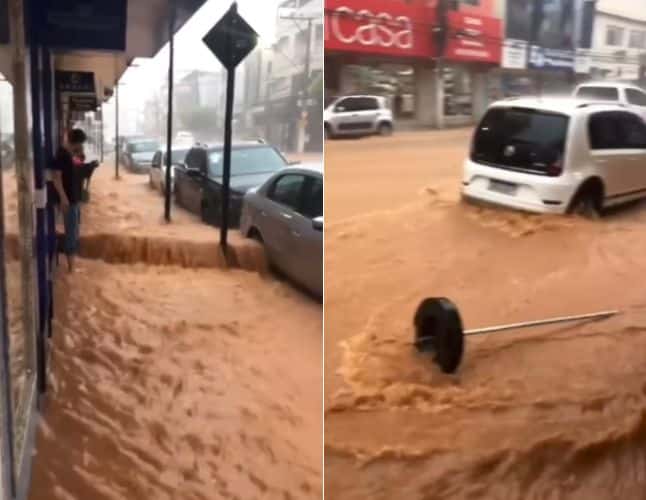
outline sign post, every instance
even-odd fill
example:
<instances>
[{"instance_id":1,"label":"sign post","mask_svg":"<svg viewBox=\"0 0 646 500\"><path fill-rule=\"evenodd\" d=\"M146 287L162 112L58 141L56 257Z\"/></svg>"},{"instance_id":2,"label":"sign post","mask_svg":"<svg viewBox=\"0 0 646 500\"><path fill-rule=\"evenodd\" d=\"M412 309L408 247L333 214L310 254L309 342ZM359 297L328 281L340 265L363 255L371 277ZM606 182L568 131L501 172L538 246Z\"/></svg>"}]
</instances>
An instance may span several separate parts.
<instances>
[{"instance_id":1,"label":"sign post","mask_svg":"<svg viewBox=\"0 0 646 500\"><path fill-rule=\"evenodd\" d=\"M237 3L233 2L229 10L216 24L202 40L227 70L227 85L224 136L222 197L220 224L220 243L225 257L227 257L227 238L229 222L230 177L231 171L231 150L235 73L236 68L257 45L258 35L244 19L237 13Z\"/></svg>"},{"instance_id":2,"label":"sign post","mask_svg":"<svg viewBox=\"0 0 646 500\"><path fill-rule=\"evenodd\" d=\"M9 17L8 4L8 0L0 0L0 44L2 45L11 43L10 42Z\"/></svg>"}]
</instances>

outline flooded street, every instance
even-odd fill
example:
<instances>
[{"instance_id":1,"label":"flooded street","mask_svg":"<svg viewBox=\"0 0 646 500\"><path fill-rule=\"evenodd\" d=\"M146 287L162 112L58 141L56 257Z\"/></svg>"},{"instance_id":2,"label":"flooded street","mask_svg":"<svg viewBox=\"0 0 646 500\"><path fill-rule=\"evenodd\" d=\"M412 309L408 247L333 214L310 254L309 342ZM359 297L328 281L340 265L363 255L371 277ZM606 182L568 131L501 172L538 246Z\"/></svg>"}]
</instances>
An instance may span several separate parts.
<instances>
[{"instance_id":1,"label":"flooded street","mask_svg":"<svg viewBox=\"0 0 646 500\"><path fill-rule=\"evenodd\" d=\"M109 167L103 166L91 183L92 202L84 208L82 219L82 258L74 275L65 274L62 259L55 297L55 315L50 386L45 412L38 431L30 500L98 500L296 499L321 497L322 440L321 401L321 305L265 272L260 249L231 234L238 269L225 269L218 253L216 229L203 226L193 217L177 209L171 227L161 222L162 198L147 187L147 177L122 172L122 179L114 182Z\"/></svg>"},{"instance_id":2,"label":"flooded street","mask_svg":"<svg viewBox=\"0 0 646 500\"><path fill-rule=\"evenodd\" d=\"M646 271L642 248L646 245L646 205L635 205L615 212L598 221L532 215L463 205L459 200L462 161L468 150L470 130L454 130L438 132L403 132L390 137L326 142L326 208L325 405L326 495L336 500L384 499L642 499L646 481L646 287L641 277ZM443 375L429 357L414 352L412 318L419 301L428 296L448 296L458 305L467 328L620 308L624 313L610 320L468 338L463 364L456 375Z\"/></svg>"}]
</instances>

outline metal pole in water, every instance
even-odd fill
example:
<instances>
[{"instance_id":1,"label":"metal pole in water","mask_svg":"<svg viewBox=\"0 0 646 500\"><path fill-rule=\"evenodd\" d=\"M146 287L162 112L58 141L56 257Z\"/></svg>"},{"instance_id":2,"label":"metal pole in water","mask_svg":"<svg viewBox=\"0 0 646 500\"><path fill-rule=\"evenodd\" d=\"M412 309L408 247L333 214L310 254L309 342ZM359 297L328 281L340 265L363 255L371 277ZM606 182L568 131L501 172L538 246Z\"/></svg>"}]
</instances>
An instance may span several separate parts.
<instances>
[{"instance_id":1,"label":"metal pole in water","mask_svg":"<svg viewBox=\"0 0 646 500\"><path fill-rule=\"evenodd\" d=\"M465 330L461 333L465 336L472 336L514 330L564 323L589 320L604 319L620 314L620 310L609 310L601 312L577 315L522 322L481 328L468 330ZM421 344L425 342L433 341L434 336L432 335L418 337L413 344Z\"/></svg>"},{"instance_id":2,"label":"metal pole in water","mask_svg":"<svg viewBox=\"0 0 646 500\"><path fill-rule=\"evenodd\" d=\"M595 313L578 315L554 318L509 324L469 330L464 330L464 335L480 335L490 333L541 326L571 322L606 318L617 315L621 312L617 310L611 310Z\"/></svg>"}]
</instances>

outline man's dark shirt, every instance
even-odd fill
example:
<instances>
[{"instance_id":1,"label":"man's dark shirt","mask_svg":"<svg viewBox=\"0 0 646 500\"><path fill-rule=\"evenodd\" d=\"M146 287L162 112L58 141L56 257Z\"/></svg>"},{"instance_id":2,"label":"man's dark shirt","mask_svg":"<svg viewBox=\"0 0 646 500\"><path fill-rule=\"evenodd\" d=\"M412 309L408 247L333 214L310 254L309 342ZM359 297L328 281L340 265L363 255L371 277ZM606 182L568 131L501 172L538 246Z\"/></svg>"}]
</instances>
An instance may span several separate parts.
<instances>
[{"instance_id":1,"label":"man's dark shirt","mask_svg":"<svg viewBox=\"0 0 646 500\"><path fill-rule=\"evenodd\" d=\"M61 147L57 152L52 165L52 170L61 172L63 187L70 204L75 204L80 202L82 197L83 168L74 165L72 156L66 149ZM60 201L58 196L55 196L56 202Z\"/></svg>"}]
</instances>

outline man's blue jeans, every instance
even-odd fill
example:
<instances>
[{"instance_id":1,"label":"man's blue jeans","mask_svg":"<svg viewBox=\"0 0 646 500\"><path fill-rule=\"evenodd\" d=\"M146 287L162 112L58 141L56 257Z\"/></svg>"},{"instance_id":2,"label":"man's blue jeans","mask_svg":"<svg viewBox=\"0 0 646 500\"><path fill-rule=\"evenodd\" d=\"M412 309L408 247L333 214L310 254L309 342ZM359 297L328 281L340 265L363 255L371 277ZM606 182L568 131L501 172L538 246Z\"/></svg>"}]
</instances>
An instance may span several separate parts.
<instances>
[{"instance_id":1,"label":"man's blue jeans","mask_svg":"<svg viewBox=\"0 0 646 500\"><path fill-rule=\"evenodd\" d=\"M80 247L80 203L71 204L64 214L65 242L65 253L68 255L73 255L78 254Z\"/></svg>"}]
</instances>

